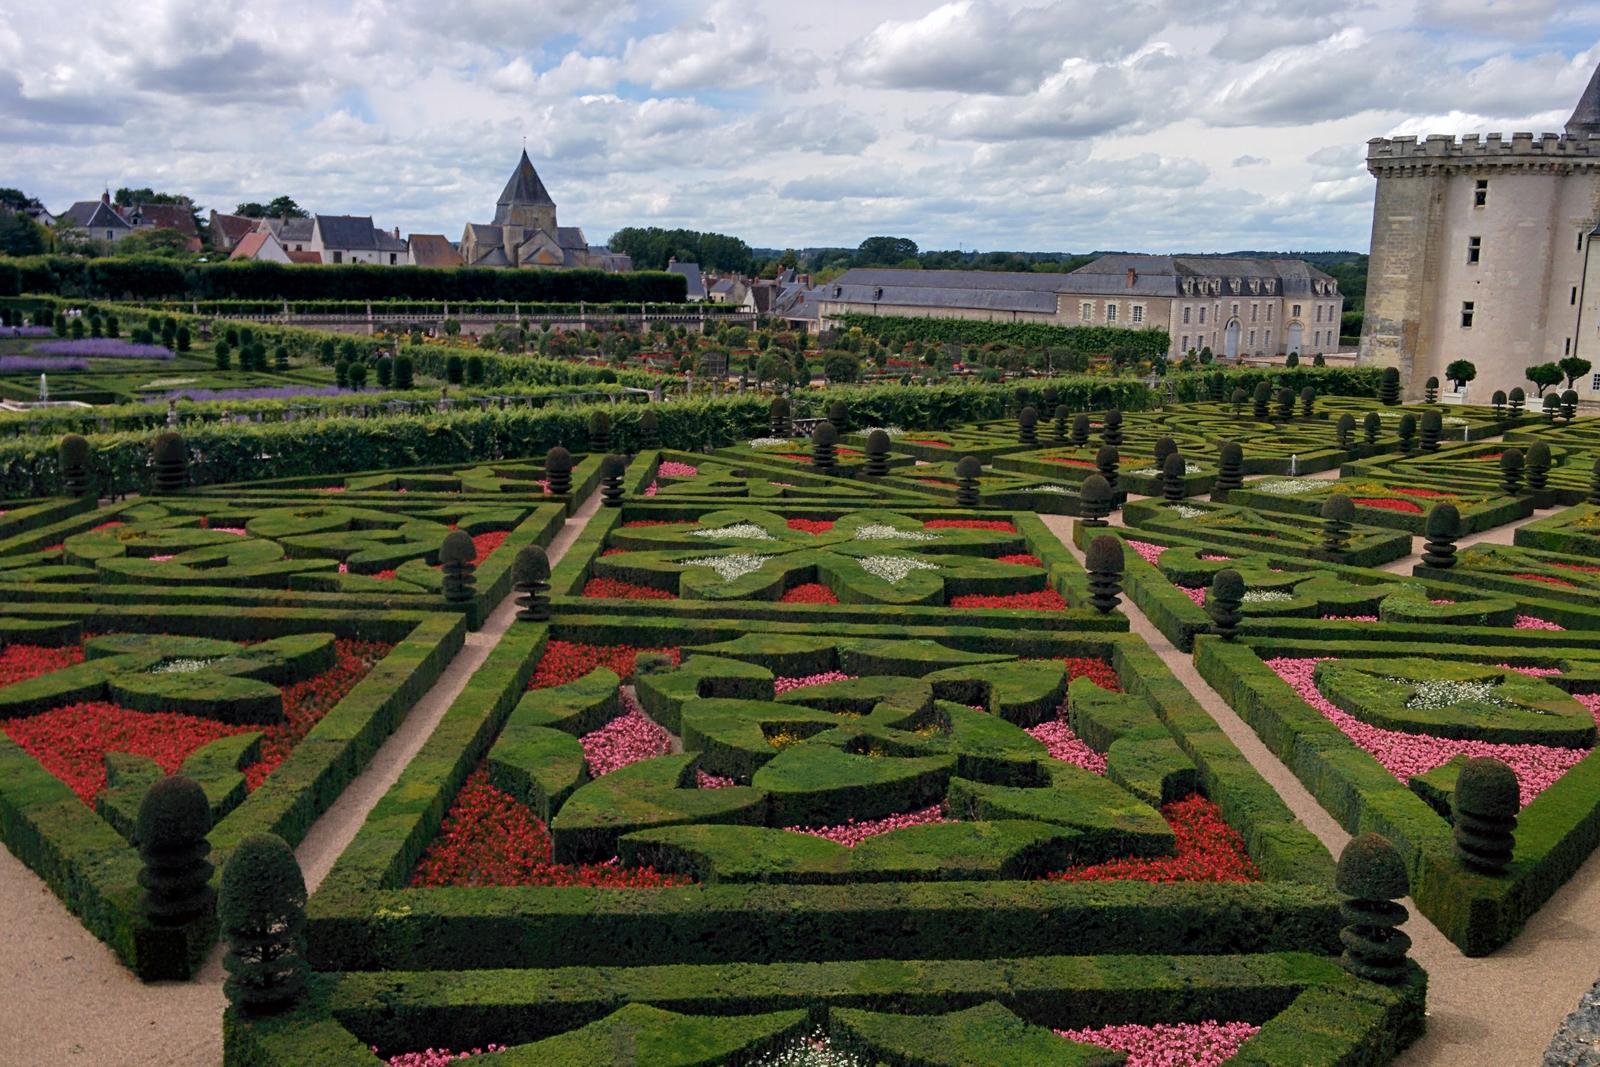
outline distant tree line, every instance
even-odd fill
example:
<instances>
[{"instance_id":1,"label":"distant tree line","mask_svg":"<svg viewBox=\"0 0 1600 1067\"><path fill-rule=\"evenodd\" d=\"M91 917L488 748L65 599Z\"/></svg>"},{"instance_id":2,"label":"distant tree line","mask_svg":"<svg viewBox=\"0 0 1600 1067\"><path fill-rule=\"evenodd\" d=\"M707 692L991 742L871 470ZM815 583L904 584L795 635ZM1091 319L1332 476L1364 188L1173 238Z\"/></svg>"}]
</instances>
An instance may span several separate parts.
<instances>
[{"instance_id":1,"label":"distant tree line","mask_svg":"<svg viewBox=\"0 0 1600 1067\"><path fill-rule=\"evenodd\" d=\"M610 250L631 255L635 269L650 270L664 270L670 260L697 263L702 270L748 274L753 271L754 261L750 247L741 239L721 234L683 229L665 229L658 227L624 227L613 234L606 245Z\"/></svg>"}]
</instances>

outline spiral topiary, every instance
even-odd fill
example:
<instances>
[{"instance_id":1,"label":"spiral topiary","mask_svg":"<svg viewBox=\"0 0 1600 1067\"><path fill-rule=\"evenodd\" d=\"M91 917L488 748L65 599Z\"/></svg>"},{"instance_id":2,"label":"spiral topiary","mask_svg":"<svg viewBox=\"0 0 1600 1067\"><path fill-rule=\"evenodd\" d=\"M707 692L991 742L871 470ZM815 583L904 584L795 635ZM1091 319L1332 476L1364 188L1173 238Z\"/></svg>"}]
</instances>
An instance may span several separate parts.
<instances>
[{"instance_id":1,"label":"spiral topiary","mask_svg":"<svg viewBox=\"0 0 1600 1067\"><path fill-rule=\"evenodd\" d=\"M1526 400L1525 391L1520 387L1513 387L1508 394L1508 411L1514 417L1518 417L1522 414Z\"/></svg>"},{"instance_id":2,"label":"spiral topiary","mask_svg":"<svg viewBox=\"0 0 1600 1067\"><path fill-rule=\"evenodd\" d=\"M272 834L254 834L241 840L222 872L218 909L222 930L228 946L223 965L229 974L223 989L234 1009L245 1015L263 1015L286 1010L298 1002L304 993L307 976L304 939L306 892L303 876L292 851L282 839Z\"/></svg>"},{"instance_id":3,"label":"spiral topiary","mask_svg":"<svg viewBox=\"0 0 1600 1067\"><path fill-rule=\"evenodd\" d=\"M1422 414L1420 425L1420 446L1423 451L1432 452L1439 450L1442 433L1442 417L1439 411L1430 409Z\"/></svg>"},{"instance_id":4,"label":"spiral topiary","mask_svg":"<svg viewBox=\"0 0 1600 1067\"><path fill-rule=\"evenodd\" d=\"M1038 444L1037 426L1038 420L1038 410L1031 404L1022 406L1017 416L1018 430L1018 440L1021 445L1034 446Z\"/></svg>"},{"instance_id":5,"label":"spiral topiary","mask_svg":"<svg viewBox=\"0 0 1600 1067\"><path fill-rule=\"evenodd\" d=\"M69 434L62 438L58 447L58 457L64 491L68 496L77 497L88 495L92 482L90 470L91 449L85 437L77 434Z\"/></svg>"},{"instance_id":6,"label":"spiral topiary","mask_svg":"<svg viewBox=\"0 0 1600 1067\"><path fill-rule=\"evenodd\" d=\"M1269 418L1270 413L1269 409L1271 400L1271 386L1267 381L1261 381L1254 387L1252 398L1252 416L1258 420L1265 420Z\"/></svg>"},{"instance_id":7,"label":"spiral topiary","mask_svg":"<svg viewBox=\"0 0 1600 1067\"><path fill-rule=\"evenodd\" d=\"M891 443L888 433L882 429L874 429L866 436L864 476L875 478L886 476L889 470L888 458Z\"/></svg>"},{"instance_id":8,"label":"spiral topiary","mask_svg":"<svg viewBox=\"0 0 1600 1067\"><path fill-rule=\"evenodd\" d=\"M1237 387L1231 392L1230 401L1232 408L1232 413L1236 418L1240 415L1244 404L1249 397L1245 390L1241 387Z\"/></svg>"},{"instance_id":9,"label":"spiral topiary","mask_svg":"<svg viewBox=\"0 0 1600 1067\"><path fill-rule=\"evenodd\" d=\"M1345 969L1360 978L1385 984L1401 982L1407 971L1406 957L1412 940L1400 929L1409 915L1398 899L1409 893L1409 881L1403 860L1389 839L1371 832L1354 836L1341 853L1336 870L1336 887L1345 898L1341 908L1342 927L1339 935L1345 949L1340 962Z\"/></svg>"},{"instance_id":10,"label":"spiral topiary","mask_svg":"<svg viewBox=\"0 0 1600 1067\"><path fill-rule=\"evenodd\" d=\"M611 426L611 417L604 411L594 411L589 417L587 424L588 448L591 453L604 453L608 451L610 446Z\"/></svg>"},{"instance_id":11,"label":"spiral topiary","mask_svg":"<svg viewBox=\"0 0 1600 1067\"><path fill-rule=\"evenodd\" d=\"M1528 488L1535 492L1543 492L1547 487L1552 460L1550 446L1542 441L1531 444L1525 453L1526 465L1526 477Z\"/></svg>"},{"instance_id":12,"label":"spiral topiary","mask_svg":"<svg viewBox=\"0 0 1600 1067\"><path fill-rule=\"evenodd\" d=\"M1425 522L1426 543L1422 557L1423 564L1438 569L1448 569L1455 564L1456 542L1461 535L1461 518L1456 506L1446 502L1441 502L1433 507L1428 514Z\"/></svg>"},{"instance_id":13,"label":"spiral topiary","mask_svg":"<svg viewBox=\"0 0 1600 1067\"><path fill-rule=\"evenodd\" d=\"M544 464L548 493L553 494L570 494L572 487L572 458L570 452L562 446L554 446L548 450Z\"/></svg>"},{"instance_id":14,"label":"spiral topiary","mask_svg":"<svg viewBox=\"0 0 1600 1067\"><path fill-rule=\"evenodd\" d=\"M1415 414L1407 413L1399 418L1396 432L1402 453L1410 453L1417 433L1417 420Z\"/></svg>"},{"instance_id":15,"label":"spiral topiary","mask_svg":"<svg viewBox=\"0 0 1600 1067\"><path fill-rule=\"evenodd\" d=\"M1158 469L1162 469L1168 456L1179 450L1173 438L1169 436L1162 436L1157 439L1154 445L1153 452L1154 466Z\"/></svg>"},{"instance_id":16,"label":"spiral topiary","mask_svg":"<svg viewBox=\"0 0 1600 1067\"><path fill-rule=\"evenodd\" d=\"M1385 406L1397 406L1400 402L1400 378L1399 369L1392 367L1386 367L1382 373L1378 393L1379 400Z\"/></svg>"},{"instance_id":17,"label":"spiral topiary","mask_svg":"<svg viewBox=\"0 0 1600 1067\"><path fill-rule=\"evenodd\" d=\"M830 421L823 421L816 426L811 437L812 465L818 471L825 474L830 474L836 469L836 446L838 439L838 431Z\"/></svg>"},{"instance_id":18,"label":"spiral topiary","mask_svg":"<svg viewBox=\"0 0 1600 1067\"><path fill-rule=\"evenodd\" d=\"M1521 489L1524 471L1524 456L1520 449L1508 448L1500 456L1501 488L1507 495L1516 495Z\"/></svg>"},{"instance_id":19,"label":"spiral topiary","mask_svg":"<svg viewBox=\"0 0 1600 1067\"><path fill-rule=\"evenodd\" d=\"M1232 441L1226 441L1219 448L1218 472L1213 484L1212 500L1224 500L1228 492L1242 488L1243 480L1244 453L1241 445Z\"/></svg>"},{"instance_id":20,"label":"spiral topiary","mask_svg":"<svg viewBox=\"0 0 1600 1067\"><path fill-rule=\"evenodd\" d=\"M1591 471L1591 481L1587 499L1587 503L1593 506L1600 506L1600 457L1594 461Z\"/></svg>"},{"instance_id":21,"label":"spiral topiary","mask_svg":"<svg viewBox=\"0 0 1600 1067\"><path fill-rule=\"evenodd\" d=\"M611 453L602 458L600 469L602 484L602 505L611 508L621 507L625 496L623 481L627 468L627 459L622 455Z\"/></svg>"},{"instance_id":22,"label":"spiral topiary","mask_svg":"<svg viewBox=\"0 0 1600 1067\"><path fill-rule=\"evenodd\" d=\"M519 593L517 617L521 620L539 622L546 621L550 618L549 581L551 570L547 553L541 546L529 545L519 550L514 560L513 569L514 589Z\"/></svg>"},{"instance_id":23,"label":"spiral topiary","mask_svg":"<svg viewBox=\"0 0 1600 1067\"><path fill-rule=\"evenodd\" d=\"M1091 541L1085 553L1085 565L1090 593L1089 602L1094 609L1103 614L1116 609L1120 602L1121 580L1124 569L1124 549L1120 540L1110 535L1099 535Z\"/></svg>"},{"instance_id":24,"label":"spiral topiary","mask_svg":"<svg viewBox=\"0 0 1600 1067\"><path fill-rule=\"evenodd\" d=\"M1468 868L1483 874L1495 875L1503 873L1512 860L1515 842L1514 833L1521 804L1517 775L1505 764L1491 757L1470 758L1459 771L1452 797L1452 813L1454 850L1459 861Z\"/></svg>"},{"instance_id":25,"label":"spiral topiary","mask_svg":"<svg viewBox=\"0 0 1600 1067\"><path fill-rule=\"evenodd\" d=\"M1123 442L1123 413L1118 409L1113 408L1106 411L1102 420L1102 431L1101 435L1103 444L1116 448L1120 447Z\"/></svg>"},{"instance_id":26,"label":"spiral topiary","mask_svg":"<svg viewBox=\"0 0 1600 1067\"><path fill-rule=\"evenodd\" d=\"M1225 640L1232 640L1236 635L1242 616L1243 597L1246 590L1245 582L1237 569L1225 568L1215 573L1205 608L1212 621L1212 632Z\"/></svg>"},{"instance_id":27,"label":"spiral topiary","mask_svg":"<svg viewBox=\"0 0 1600 1067\"><path fill-rule=\"evenodd\" d=\"M454 604L464 603L472 600L475 594L475 560L476 549L471 537L464 531L457 529L447 534L439 550L444 596L447 602Z\"/></svg>"},{"instance_id":28,"label":"spiral topiary","mask_svg":"<svg viewBox=\"0 0 1600 1067\"><path fill-rule=\"evenodd\" d=\"M1281 421L1287 421L1293 417L1295 406L1295 395L1292 389L1286 386L1277 390L1276 418Z\"/></svg>"},{"instance_id":29,"label":"spiral topiary","mask_svg":"<svg viewBox=\"0 0 1600 1067\"><path fill-rule=\"evenodd\" d=\"M1351 529L1355 518L1355 506L1349 497L1341 493L1333 493L1324 501L1321 510L1323 522L1323 550L1331 554L1341 555L1348 550Z\"/></svg>"},{"instance_id":30,"label":"spiral topiary","mask_svg":"<svg viewBox=\"0 0 1600 1067\"><path fill-rule=\"evenodd\" d=\"M769 407L769 425L771 436L786 438L792 435L791 412L791 406L787 399L779 397L773 399Z\"/></svg>"},{"instance_id":31,"label":"spiral topiary","mask_svg":"<svg viewBox=\"0 0 1600 1067\"><path fill-rule=\"evenodd\" d=\"M1382 419L1376 412L1368 412L1363 419L1363 434L1365 444L1369 446L1376 445L1381 431Z\"/></svg>"},{"instance_id":32,"label":"spiral topiary","mask_svg":"<svg viewBox=\"0 0 1600 1067\"><path fill-rule=\"evenodd\" d=\"M187 487L189 478L187 446L182 435L172 431L166 431L156 436L151 445L151 456L153 469L152 492L158 495L168 495L182 492Z\"/></svg>"},{"instance_id":33,"label":"spiral topiary","mask_svg":"<svg viewBox=\"0 0 1600 1067\"><path fill-rule=\"evenodd\" d=\"M1428 404L1435 404L1438 400L1440 382L1438 376L1431 376L1425 381L1424 394L1424 401Z\"/></svg>"},{"instance_id":34,"label":"spiral topiary","mask_svg":"<svg viewBox=\"0 0 1600 1067\"><path fill-rule=\"evenodd\" d=\"M1563 421L1569 422L1575 418L1579 401L1579 396L1576 390L1570 388L1562 392L1560 399L1560 416Z\"/></svg>"},{"instance_id":35,"label":"spiral topiary","mask_svg":"<svg viewBox=\"0 0 1600 1067\"><path fill-rule=\"evenodd\" d=\"M1082 447L1088 444L1091 430L1091 419L1087 413L1080 413L1073 418L1069 439L1070 443L1076 447Z\"/></svg>"},{"instance_id":36,"label":"spiral topiary","mask_svg":"<svg viewBox=\"0 0 1600 1067\"><path fill-rule=\"evenodd\" d=\"M638 424L641 450L652 450L659 449L661 445L659 417L654 408L648 406L640 415Z\"/></svg>"},{"instance_id":37,"label":"spiral topiary","mask_svg":"<svg viewBox=\"0 0 1600 1067\"><path fill-rule=\"evenodd\" d=\"M1553 423L1558 415L1560 407L1560 401L1557 394L1552 393L1543 396L1542 408L1546 423Z\"/></svg>"},{"instance_id":38,"label":"spiral topiary","mask_svg":"<svg viewBox=\"0 0 1600 1067\"><path fill-rule=\"evenodd\" d=\"M1300 409L1302 417L1308 419L1314 416L1316 396L1316 389L1309 385L1302 388L1300 395Z\"/></svg>"},{"instance_id":39,"label":"spiral topiary","mask_svg":"<svg viewBox=\"0 0 1600 1067\"><path fill-rule=\"evenodd\" d=\"M1491 405L1493 414L1496 419L1502 418L1505 413L1505 408L1507 400L1507 394L1502 390L1495 390L1491 397Z\"/></svg>"},{"instance_id":40,"label":"spiral topiary","mask_svg":"<svg viewBox=\"0 0 1600 1067\"><path fill-rule=\"evenodd\" d=\"M1069 413L1065 404L1056 405L1054 410L1053 443L1057 445L1063 445L1067 443L1067 426Z\"/></svg>"},{"instance_id":41,"label":"spiral topiary","mask_svg":"<svg viewBox=\"0 0 1600 1067\"><path fill-rule=\"evenodd\" d=\"M1114 494L1118 489L1118 471L1120 456L1116 447L1107 443L1099 449L1096 456L1096 466L1099 474L1105 479Z\"/></svg>"},{"instance_id":42,"label":"spiral topiary","mask_svg":"<svg viewBox=\"0 0 1600 1067\"><path fill-rule=\"evenodd\" d=\"M982 468L981 460L968 454L956 463L955 472L958 480L957 503L960 507L975 508L979 503L979 479Z\"/></svg>"},{"instance_id":43,"label":"spiral topiary","mask_svg":"<svg viewBox=\"0 0 1600 1067\"><path fill-rule=\"evenodd\" d=\"M1092 474L1085 478L1080 487L1080 512L1083 525L1093 528L1104 527L1108 525L1106 520L1114 505L1114 493L1106 479L1101 474Z\"/></svg>"},{"instance_id":44,"label":"spiral topiary","mask_svg":"<svg viewBox=\"0 0 1600 1067\"><path fill-rule=\"evenodd\" d=\"M1349 449L1353 443L1356 424L1353 414L1347 412L1340 417L1336 425L1338 446L1342 449Z\"/></svg>"},{"instance_id":45,"label":"spiral topiary","mask_svg":"<svg viewBox=\"0 0 1600 1067\"><path fill-rule=\"evenodd\" d=\"M1162 490L1164 500L1171 504L1178 504L1187 496L1185 478L1187 471L1185 460L1180 452L1174 451L1168 455L1162 465Z\"/></svg>"},{"instance_id":46,"label":"spiral topiary","mask_svg":"<svg viewBox=\"0 0 1600 1067\"><path fill-rule=\"evenodd\" d=\"M211 847L206 837L211 827L211 809L203 788L190 778L177 774L157 780L142 798L136 822L135 837L143 865L137 879L143 888L142 911L156 925L178 925L211 913L215 897L209 883L214 868L207 858Z\"/></svg>"}]
</instances>

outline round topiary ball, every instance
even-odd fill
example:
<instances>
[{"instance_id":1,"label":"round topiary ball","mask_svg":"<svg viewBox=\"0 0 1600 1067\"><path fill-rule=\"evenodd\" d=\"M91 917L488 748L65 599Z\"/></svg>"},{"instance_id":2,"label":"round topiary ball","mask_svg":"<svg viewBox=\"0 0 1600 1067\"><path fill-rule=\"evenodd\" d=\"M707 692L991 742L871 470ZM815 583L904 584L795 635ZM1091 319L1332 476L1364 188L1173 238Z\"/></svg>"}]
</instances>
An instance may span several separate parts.
<instances>
[{"instance_id":1,"label":"round topiary ball","mask_svg":"<svg viewBox=\"0 0 1600 1067\"><path fill-rule=\"evenodd\" d=\"M1125 557L1123 545L1116 537L1107 534L1098 536L1091 541L1085 554L1086 568L1090 573L1121 574L1124 568Z\"/></svg>"},{"instance_id":2,"label":"round topiary ball","mask_svg":"<svg viewBox=\"0 0 1600 1067\"><path fill-rule=\"evenodd\" d=\"M519 550L514 559L513 568L513 579L516 584L521 585L547 581L550 575L551 569L547 553L541 546L529 545Z\"/></svg>"},{"instance_id":3,"label":"round topiary ball","mask_svg":"<svg viewBox=\"0 0 1600 1067\"><path fill-rule=\"evenodd\" d=\"M1022 407L1018 415L1018 421L1021 426L1026 427L1036 426L1039 418L1038 411L1033 405L1029 404Z\"/></svg>"},{"instance_id":4,"label":"round topiary ball","mask_svg":"<svg viewBox=\"0 0 1600 1067\"><path fill-rule=\"evenodd\" d=\"M1340 493L1336 493L1329 496L1323 503L1321 509L1321 517L1326 520L1349 522L1354 520L1356 513L1355 506L1349 497Z\"/></svg>"},{"instance_id":5,"label":"round topiary ball","mask_svg":"<svg viewBox=\"0 0 1600 1067\"><path fill-rule=\"evenodd\" d=\"M955 467L955 473L959 478L968 479L974 479L980 477L982 470L981 460L974 456L968 455L959 460Z\"/></svg>"},{"instance_id":6,"label":"round topiary ball","mask_svg":"<svg viewBox=\"0 0 1600 1067\"><path fill-rule=\"evenodd\" d=\"M569 451L561 446L553 446L547 453L545 461L545 468L547 472L558 471L570 471L572 467L572 457Z\"/></svg>"},{"instance_id":7,"label":"round topiary ball","mask_svg":"<svg viewBox=\"0 0 1600 1067\"><path fill-rule=\"evenodd\" d=\"M1455 505L1448 503L1441 503L1434 506L1427 515L1425 528L1427 536L1431 538L1455 538L1460 536L1461 528L1461 519L1459 510Z\"/></svg>"},{"instance_id":8,"label":"round topiary ball","mask_svg":"<svg viewBox=\"0 0 1600 1067\"><path fill-rule=\"evenodd\" d=\"M475 558L476 550L471 537L464 531L458 529L449 532L442 543L439 554L440 562L445 565L469 563Z\"/></svg>"},{"instance_id":9,"label":"round topiary ball","mask_svg":"<svg viewBox=\"0 0 1600 1067\"><path fill-rule=\"evenodd\" d=\"M174 431L164 431L156 436L152 444L152 455L157 463L183 463L187 461L186 446L183 437Z\"/></svg>"},{"instance_id":10,"label":"round topiary ball","mask_svg":"<svg viewBox=\"0 0 1600 1067\"><path fill-rule=\"evenodd\" d=\"M1515 772L1499 760L1479 757L1469 759L1461 769L1456 780L1454 803L1459 809L1480 817L1507 818L1518 815L1521 808L1519 784Z\"/></svg>"},{"instance_id":11,"label":"round topiary ball","mask_svg":"<svg viewBox=\"0 0 1600 1067\"><path fill-rule=\"evenodd\" d=\"M1500 456L1500 464L1502 471L1509 472L1515 471L1520 472L1524 466L1524 457L1522 452L1515 448L1509 448Z\"/></svg>"},{"instance_id":12,"label":"round topiary ball","mask_svg":"<svg viewBox=\"0 0 1600 1067\"><path fill-rule=\"evenodd\" d=\"M1154 445L1153 452L1154 465L1159 468L1163 466L1167 457L1177 452L1178 448L1173 438L1169 436L1162 436L1157 439Z\"/></svg>"},{"instance_id":13,"label":"round topiary ball","mask_svg":"<svg viewBox=\"0 0 1600 1067\"><path fill-rule=\"evenodd\" d=\"M1246 590L1246 584L1241 574L1233 568L1226 568L1217 572L1214 576L1212 586L1212 593L1215 598L1223 601L1236 602L1241 600Z\"/></svg>"},{"instance_id":14,"label":"round topiary ball","mask_svg":"<svg viewBox=\"0 0 1600 1067\"><path fill-rule=\"evenodd\" d=\"M163 778L152 784L140 805L136 825L136 838L144 849L165 849L180 848L205 837L211 828L211 810L203 788L192 779L179 773Z\"/></svg>"},{"instance_id":15,"label":"round topiary ball","mask_svg":"<svg viewBox=\"0 0 1600 1067\"><path fill-rule=\"evenodd\" d=\"M1219 450L1219 461L1221 465L1230 467L1242 465L1244 456L1242 446L1236 442L1229 441L1222 444Z\"/></svg>"},{"instance_id":16,"label":"round topiary ball","mask_svg":"<svg viewBox=\"0 0 1600 1067\"><path fill-rule=\"evenodd\" d=\"M1117 448L1111 445L1103 445L1098 451L1096 457L1096 465L1102 469L1116 466L1120 460L1120 455Z\"/></svg>"},{"instance_id":17,"label":"round topiary ball","mask_svg":"<svg viewBox=\"0 0 1600 1067\"><path fill-rule=\"evenodd\" d=\"M87 439L77 434L69 434L61 439L58 450L60 462L63 467L79 467L86 466L90 459L91 451Z\"/></svg>"},{"instance_id":18,"label":"round topiary ball","mask_svg":"<svg viewBox=\"0 0 1600 1067\"><path fill-rule=\"evenodd\" d=\"M838 442L838 432L834 424L828 421L823 421L816 426L812 435L812 445L832 446Z\"/></svg>"},{"instance_id":19,"label":"round topiary ball","mask_svg":"<svg viewBox=\"0 0 1600 1067\"><path fill-rule=\"evenodd\" d=\"M1376 833L1368 832L1353 837L1341 854L1336 868L1336 887L1342 893L1352 898L1368 900L1396 900L1409 892L1409 880L1403 860L1393 844L1386 838Z\"/></svg>"},{"instance_id":20,"label":"round topiary ball","mask_svg":"<svg viewBox=\"0 0 1600 1067\"><path fill-rule=\"evenodd\" d=\"M1163 477L1168 481L1177 480L1181 481L1186 475L1187 471L1186 462L1180 452L1174 451L1166 456L1162 464Z\"/></svg>"},{"instance_id":21,"label":"round topiary ball","mask_svg":"<svg viewBox=\"0 0 1600 1067\"><path fill-rule=\"evenodd\" d=\"M1526 461L1529 466L1549 468L1552 457L1549 445L1541 441L1533 443L1528 449L1526 455Z\"/></svg>"},{"instance_id":22,"label":"round topiary ball","mask_svg":"<svg viewBox=\"0 0 1600 1067\"><path fill-rule=\"evenodd\" d=\"M890 447L891 440L887 432L880 428L872 430L868 435L866 441L866 451L876 454L887 453Z\"/></svg>"}]
</instances>

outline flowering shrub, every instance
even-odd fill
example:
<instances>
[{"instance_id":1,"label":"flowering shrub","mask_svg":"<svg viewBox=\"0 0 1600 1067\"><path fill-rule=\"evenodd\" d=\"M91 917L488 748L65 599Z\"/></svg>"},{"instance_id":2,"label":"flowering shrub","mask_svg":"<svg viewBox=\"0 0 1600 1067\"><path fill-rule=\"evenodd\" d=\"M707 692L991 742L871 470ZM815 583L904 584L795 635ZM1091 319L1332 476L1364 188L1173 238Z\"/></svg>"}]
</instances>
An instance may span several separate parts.
<instances>
[{"instance_id":1,"label":"flowering shrub","mask_svg":"<svg viewBox=\"0 0 1600 1067\"><path fill-rule=\"evenodd\" d=\"M1260 1026L1240 1021L1221 1023L1213 1019L1199 1023L1151 1024L1126 1024L1074 1030L1055 1030L1057 1034L1072 1041L1128 1053L1124 1067L1219 1067L1236 1055L1242 1045L1259 1032Z\"/></svg>"},{"instance_id":2,"label":"flowering shrub","mask_svg":"<svg viewBox=\"0 0 1600 1067\"><path fill-rule=\"evenodd\" d=\"M634 584L611 578L589 578L581 593L581 597L595 599L640 599L673 600L677 599L676 594L666 590Z\"/></svg>"},{"instance_id":3,"label":"flowering shrub","mask_svg":"<svg viewBox=\"0 0 1600 1067\"><path fill-rule=\"evenodd\" d=\"M671 739L667 731L648 717L637 702L626 690L620 695L627 712L596 730L579 738L591 776L598 777L638 761L666 754L670 751Z\"/></svg>"},{"instance_id":4,"label":"flowering shrub","mask_svg":"<svg viewBox=\"0 0 1600 1067\"><path fill-rule=\"evenodd\" d=\"M959 608L1006 608L1051 611L1067 609L1067 604L1055 589L1046 589L1041 591L999 595L968 594L958 595L950 599L949 606Z\"/></svg>"},{"instance_id":5,"label":"flowering shrub","mask_svg":"<svg viewBox=\"0 0 1600 1067\"><path fill-rule=\"evenodd\" d=\"M1226 823L1218 806L1199 794L1161 806L1161 811L1177 837L1176 856L1139 859L1118 859L1086 866L1074 867L1047 875L1052 880L1073 881L1134 880L1150 882L1246 882L1259 880L1259 873L1245 849L1241 835Z\"/></svg>"},{"instance_id":6,"label":"flowering shrub","mask_svg":"<svg viewBox=\"0 0 1600 1067\"><path fill-rule=\"evenodd\" d=\"M600 646L557 640L550 640L529 684L530 689L558 686L577 680L596 668L605 667L612 670L625 680L633 674L635 657L642 653L658 653L668 655L675 666L680 661L680 650L676 648L648 648L622 645Z\"/></svg>"},{"instance_id":7,"label":"flowering shrub","mask_svg":"<svg viewBox=\"0 0 1600 1067\"><path fill-rule=\"evenodd\" d=\"M1098 469L1095 463L1087 460L1072 458L1064 458L1046 457L1046 462L1078 468L1096 470Z\"/></svg>"},{"instance_id":8,"label":"flowering shrub","mask_svg":"<svg viewBox=\"0 0 1600 1067\"><path fill-rule=\"evenodd\" d=\"M1076 735L1067 721L1062 718L1042 723L1026 730L1028 734L1045 745L1051 758L1063 761L1100 775L1105 775L1107 763L1106 757L1093 749Z\"/></svg>"},{"instance_id":9,"label":"flowering shrub","mask_svg":"<svg viewBox=\"0 0 1600 1067\"><path fill-rule=\"evenodd\" d=\"M833 520L818 520L795 517L787 519L787 525L789 529L814 535L830 531L835 525Z\"/></svg>"},{"instance_id":10,"label":"flowering shrub","mask_svg":"<svg viewBox=\"0 0 1600 1067\"><path fill-rule=\"evenodd\" d=\"M859 560L860 567L868 573L892 585L897 584L913 571L928 570L939 570L938 565L915 557L882 555L866 557Z\"/></svg>"},{"instance_id":11,"label":"flowering shrub","mask_svg":"<svg viewBox=\"0 0 1600 1067\"><path fill-rule=\"evenodd\" d=\"M491 784L485 771L480 768L464 784L446 815L439 832L423 854L409 882L416 887L469 886L580 886L610 888L645 888L689 884L686 878L658 873L651 868L623 868L614 861L600 864L568 865L551 863L552 842L546 827L527 806Z\"/></svg>"},{"instance_id":12,"label":"flowering shrub","mask_svg":"<svg viewBox=\"0 0 1600 1067\"><path fill-rule=\"evenodd\" d=\"M1512 575L1517 579L1528 580L1564 588L1578 588L1577 584L1557 577L1532 573L1521 573Z\"/></svg>"},{"instance_id":13,"label":"flowering shrub","mask_svg":"<svg viewBox=\"0 0 1600 1067\"><path fill-rule=\"evenodd\" d=\"M827 585L812 582L798 585L786 591L780 598L780 602L787 603L834 604L840 603L837 596Z\"/></svg>"},{"instance_id":14,"label":"flowering shrub","mask_svg":"<svg viewBox=\"0 0 1600 1067\"><path fill-rule=\"evenodd\" d=\"M472 561L475 566L483 563L491 553L500 547L509 535L509 531L502 530L480 533L472 536L475 553Z\"/></svg>"},{"instance_id":15,"label":"flowering shrub","mask_svg":"<svg viewBox=\"0 0 1600 1067\"><path fill-rule=\"evenodd\" d=\"M908 442L917 445L947 449L953 447L949 442L928 438L907 438Z\"/></svg>"},{"instance_id":16,"label":"flowering shrub","mask_svg":"<svg viewBox=\"0 0 1600 1067\"><path fill-rule=\"evenodd\" d=\"M961 519L935 519L924 522L924 527L930 529L968 529L1012 533L1017 533L1017 528L1012 522L1000 520Z\"/></svg>"},{"instance_id":17,"label":"flowering shrub","mask_svg":"<svg viewBox=\"0 0 1600 1067\"><path fill-rule=\"evenodd\" d=\"M1204 608L1207 597L1207 590L1202 587L1178 587L1178 591L1182 593L1198 606Z\"/></svg>"}]
</instances>

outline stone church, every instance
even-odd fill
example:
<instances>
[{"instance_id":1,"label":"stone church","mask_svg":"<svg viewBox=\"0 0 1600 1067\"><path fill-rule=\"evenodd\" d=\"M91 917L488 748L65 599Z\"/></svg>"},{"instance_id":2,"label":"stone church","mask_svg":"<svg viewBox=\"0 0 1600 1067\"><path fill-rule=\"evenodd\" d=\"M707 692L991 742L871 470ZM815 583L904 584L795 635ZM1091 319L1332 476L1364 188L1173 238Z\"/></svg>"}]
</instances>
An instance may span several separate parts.
<instances>
[{"instance_id":1,"label":"stone church","mask_svg":"<svg viewBox=\"0 0 1600 1067\"><path fill-rule=\"evenodd\" d=\"M523 267L547 269L595 269L607 271L631 271L631 257L588 244L580 227L557 225L557 209L525 150L498 200L492 224L467 224L460 242L460 253L465 265L479 267Z\"/></svg>"}]
</instances>

